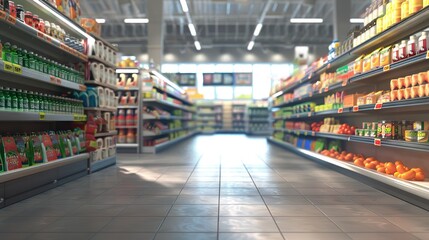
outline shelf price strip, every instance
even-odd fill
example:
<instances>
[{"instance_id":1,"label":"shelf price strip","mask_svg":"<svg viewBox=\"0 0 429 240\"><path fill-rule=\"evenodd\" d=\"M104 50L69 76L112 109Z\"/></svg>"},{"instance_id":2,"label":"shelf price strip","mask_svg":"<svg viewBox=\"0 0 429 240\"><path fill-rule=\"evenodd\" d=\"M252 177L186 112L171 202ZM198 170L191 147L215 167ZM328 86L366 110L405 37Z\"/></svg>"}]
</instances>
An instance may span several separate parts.
<instances>
[{"instance_id":1,"label":"shelf price strip","mask_svg":"<svg viewBox=\"0 0 429 240\"><path fill-rule=\"evenodd\" d=\"M375 103L374 110L378 110L382 109L383 103L377 103L376 105Z\"/></svg>"},{"instance_id":2,"label":"shelf price strip","mask_svg":"<svg viewBox=\"0 0 429 240\"><path fill-rule=\"evenodd\" d=\"M339 114L343 113L343 108L339 108L337 112Z\"/></svg>"},{"instance_id":3,"label":"shelf price strip","mask_svg":"<svg viewBox=\"0 0 429 240\"><path fill-rule=\"evenodd\" d=\"M390 65L385 65L383 68L383 72L389 71L390 69Z\"/></svg>"},{"instance_id":4,"label":"shelf price strip","mask_svg":"<svg viewBox=\"0 0 429 240\"><path fill-rule=\"evenodd\" d=\"M358 112L359 110L359 106L353 106L353 110L351 111L355 112Z\"/></svg>"},{"instance_id":5,"label":"shelf price strip","mask_svg":"<svg viewBox=\"0 0 429 240\"><path fill-rule=\"evenodd\" d=\"M381 139L375 138L374 141L374 146L381 146Z\"/></svg>"},{"instance_id":6,"label":"shelf price strip","mask_svg":"<svg viewBox=\"0 0 429 240\"><path fill-rule=\"evenodd\" d=\"M16 64L15 64L8 62L5 61L4 64L4 70L8 72L18 74L22 74L22 67L20 65Z\"/></svg>"},{"instance_id":7,"label":"shelf price strip","mask_svg":"<svg viewBox=\"0 0 429 240\"><path fill-rule=\"evenodd\" d=\"M45 120L46 118L46 114L43 112L39 112L39 120Z\"/></svg>"}]
</instances>

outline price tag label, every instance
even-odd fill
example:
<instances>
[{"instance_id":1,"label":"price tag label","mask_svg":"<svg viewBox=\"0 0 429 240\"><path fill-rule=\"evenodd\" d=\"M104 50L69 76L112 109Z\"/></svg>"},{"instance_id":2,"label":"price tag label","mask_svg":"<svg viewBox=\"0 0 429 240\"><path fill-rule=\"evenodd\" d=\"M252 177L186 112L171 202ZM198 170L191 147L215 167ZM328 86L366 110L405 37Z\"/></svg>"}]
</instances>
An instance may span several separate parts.
<instances>
[{"instance_id":1,"label":"price tag label","mask_svg":"<svg viewBox=\"0 0 429 240\"><path fill-rule=\"evenodd\" d=\"M6 17L6 13L4 11L0 11L0 19L5 19Z\"/></svg>"},{"instance_id":2,"label":"price tag label","mask_svg":"<svg viewBox=\"0 0 429 240\"><path fill-rule=\"evenodd\" d=\"M382 109L383 103L377 103L376 105L375 103L374 110L377 110Z\"/></svg>"},{"instance_id":3,"label":"price tag label","mask_svg":"<svg viewBox=\"0 0 429 240\"><path fill-rule=\"evenodd\" d=\"M22 67L21 66L17 64L13 64L13 72L17 74L22 74Z\"/></svg>"},{"instance_id":4,"label":"price tag label","mask_svg":"<svg viewBox=\"0 0 429 240\"><path fill-rule=\"evenodd\" d=\"M60 85L62 84L62 80L58 78L57 77L56 82L59 86Z\"/></svg>"},{"instance_id":5,"label":"price tag label","mask_svg":"<svg viewBox=\"0 0 429 240\"><path fill-rule=\"evenodd\" d=\"M5 61L4 64L4 69L5 71L13 73L14 72L14 68L12 63L8 62Z\"/></svg>"},{"instance_id":6,"label":"price tag label","mask_svg":"<svg viewBox=\"0 0 429 240\"><path fill-rule=\"evenodd\" d=\"M315 135L316 137L316 132L312 131L311 135L314 137Z\"/></svg>"},{"instance_id":7,"label":"price tag label","mask_svg":"<svg viewBox=\"0 0 429 240\"><path fill-rule=\"evenodd\" d=\"M313 116L312 115L312 113L310 112L306 115L309 117Z\"/></svg>"},{"instance_id":8,"label":"price tag label","mask_svg":"<svg viewBox=\"0 0 429 240\"><path fill-rule=\"evenodd\" d=\"M327 66L327 68L328 70L331 66L330 62Z\"/></svg>"},{"instance_id":9,"label":"price tag label","mask_svg":"<svg viewBox=\"0 0 429 240\"><path fill-rule=\"evenodd\" d=\"M342 83L342 85L343 87L347 86L348 82L348 80L344 80Z\"/></svg>"},{"instance_id":10,"label":"price tag label","mask_svg":"<svg viewBox=\"0 0 429 240\"><path fill-rule=\"evenodd\" d=\"M45 40L50 43L52 43L52 38L50 36L46 35L45 36Z\"/></svg>"},{"instance_id":11,"label":"price tag label","mask_svg":"<svg viewBox=\"0 0 429 240\"><path fill-rule=\"evenodd\" d=\"M329 91L329 87L325 87L324 92L328 92Z\"/></svg>"},{"instance_id":12,"label":"price tag label","mask_svg":"<svg viewBox=\"0 0 429 240\"><path fill-rule=\"evenodd\" d=\"M7 19L8 22L14 25L16 24L16 18L13 17L9 15Z\"/></svg>"},{"instance_id":13,"label":"price tag label","mask_svg":"<svg viewBox=\"0 0 429 240\"><path fill-rule=\"evenodd\" d=\"M127 86L124 87L125 90L129 90L129 87Z\"/></svg>"},{"instance_id":14,"label":"price tag label","mask_svg":"<svg viewBox=\"0 0 429 240\"><path fill-rule=\"evenodd\" d=\"M39 120L45 120L46 118L45 113L43 112L39 112Z\"/></svg>"},{"instance_id":15,"label":"price tag label","mask_svg":"<svg viewBox=\"0 0 429 240\"><path fill-rule=\"evenodd\" d=\"M52 76L50 76L50 82L54 84L56 84L56 77Z\"/></svg>"},{"instance_id":16,"label":"price tag label","mask_svg":"<svg viewBox=\"0 0 429 240\"><path fill-rule=\"evenodd\" d=\"M339 108L337 112L338 113L340 114L343 113L343 108Z\"/></svg>"},{"instance_id":17,"label":"price tag label","mask_svg":"<svg viewBox=\"0 0 429 240\"><path fill-rule=\"evenodd\" d=\"M375 138L374 141L374 145L377 146L381 146L381 139Z\"/></svg>"},{"instance_id":18,"label":"price tag label","mask_svg":"<svg viewBox=\"0 0 429 240\"><path fill-rule=\"evenodd\" d=\"M385 65L383 68L384 73L385 72L390 70L390 65Z\"/></svg>"},{"instance_id":19,"label":"price tag label","mask_svg":"<svg viewBox=\"0 0 429 240\"><path fill-rule=\"evenodd\" d=\"M79 90L82 91L86 91L87 89L88 88L84 85L79 85Z\"/></svg>"},{"instance_id":20,"label":"price tag label","mask_svg":"<svg viewBox=\"0 0 429 240\"><path fill-rule=\"evenodd\" d=\"M309 97L312 97L313 96L313 92L310 92L309 95Z\"/></svg>"},{"instance_id":21,"label":"price tag label","mask_svg":"<svg viewBox=\"0 0 429 240\"><path fill-rule=\"evenodd\" d=\"M80 121L80 116L76 114L73 114L73 121L76 121L74 122L79 121Z\"/></svg>"},{"instance_id":22,"label":"price tag label","mask_svg":"<svg viewBox=\"0 0 429 240\"><path fill-rule=\"evenodd\" d=\"M426 58L427 59L429 59L429 51L427 51Z\"/></svg>"},{"instance_id":23,"label":"price tag label","mask_svg":"<svg viewBox=\"0 0 429 240\"><path fill-rule=\"evenodd\" d=\"M359 106L353 106L353 112L358 112L359 110Z\"/></svg>"},{"instance_id":24,"label":"price tag label","mask_svg":"<svg viewBox=\"0 0 429 240\"><path fill-rule=\"evenodd\" d=\"M43 33L38 31L37 33L37 37L43 39L44 39L44 34Z\"/></svg>"}]
</instances>

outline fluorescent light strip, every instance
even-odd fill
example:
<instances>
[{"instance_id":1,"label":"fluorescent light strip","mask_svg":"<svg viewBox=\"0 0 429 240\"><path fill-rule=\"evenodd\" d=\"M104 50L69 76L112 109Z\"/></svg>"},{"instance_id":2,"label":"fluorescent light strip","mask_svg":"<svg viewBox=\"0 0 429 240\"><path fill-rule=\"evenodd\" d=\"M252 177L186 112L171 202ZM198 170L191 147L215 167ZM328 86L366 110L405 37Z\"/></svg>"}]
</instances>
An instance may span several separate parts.
<instances>
[{"instance_id":1,"label":"fluorescent light strip","mask_svg":"<svg viewBox=\"0 0 429 240\"><path fill-rule=\"evenodd\" d=\"M196 36L196 30L194 24L190 23L191 24L188 24L189 29L192 36Z\"/></svg>"},{"instance_id":2,"label":"fluorescent light strip","mask_svg":"<svg viewBox=\"0 0 429 240\"><path fill-rule=\"evenodd\" d=\"M76 25L76 23L72 22L70 19L66 18L60 14L55 11L55 10L48 6L46 5L49 3L45 3L40 0L32 0L36 3L49 12L57 18L61 20L62 22L76 31L91 41L95 41L95 39L88 34Z\"/></svg>"},{"instance_id":3,"label":"fluorescent light strip","mask_svg":"<svg viewBox=\"0 0 429 240\"><path fill-rule=\"evenodd\" d=\"M186 0L180 0L181 8L182 6L182 11L186 13L186 12L190 11L189 10Z\"/></svg>"},{"instance_id":4,"label":"fluorescent light strip","mask_svg":"<svg viewBox=\"0 0 429 240\"><path fill-rule=\"evenodd\" d=\"M263 26L262 23L258 23L256 26L255 31L254 29L254 34L252 35L257 36L259 35L261 30Z\"/></svg>"},{"instance_id":5,"label":"fluorescent light strip","mask_svg":"<svg viewBox=\"0 0 429 240\"><path fill-rule=\"evenodd\" d=\"M106 22L106 19L95 19L97 23L102 24Z\"/></svg>"},{"instance_id":6,"label":"fluorescent light strip","mask_svg":"<svg viewBox=\"0 0 429 240\"><path fill-rule=\"evenodd\" d=\"M291 18L290 21L292 23L323 23L323 19L321 18Z\"/></svg>"},{"instance_id":7,"label":"fluorescent light strip","mask_svg":"<svg viewBox=\"0 0 429 240\"><path fill-rule=\"evenodd\" d=\"M128 69L124 68L120 69L122 68L118 68L117 70L116 68L116 73L139 73L139 69L135 68Z\"/></svg>"},{"instance_id":8,"label":"fluorescent light strip","mask_svg":"<svg viewBox=\"0 0 429 240\"><path fill-rule=\"evenodd\" d=\"M128 18L123 20L125 21L123 22L128 23L149 23L149 19L145 18Z\"/></svg>"},{"instance_id":9,"label":"fluorescent light strip","mask_svg":"<svg viewBox=\"0 0 429 240\"><path fill-rule=\"evenodd\" d=\"M199 41L195 41L194 44L197 51L200 51L201 49L201 45Z\"/></svg>"},{"instance_id":10,"label":"fluorescent light strip","mask_svg":"<svg viewBox=\"0 0 429 240\"><path fill-rule=\"evenodd\" d=\"M255 41L250 41L248 45L247 50L250 51L253 49L255 43L253 42Z\"/></svg>"},{"instance_id":11,"label":"fluorescent light strip","mask_svg":"<svg viewBox=\"0 0 429 240\"><path fill-rule=\"evenodd\" d=\"M280 91L278 92L273 95L272 96L273 99L278 97L282 95L283 93L283 91Z\"/></svg>"},{"instance_id":12,"label":"fluorescent light strip","mask_svg":"<svg viewBox=\"0 0 429 240\"><path fill-rule=\"evenodd\" d=\"M364 23L364 19L360 18L351 18L350 21L350 23Z\"/></svg>"}]
</instances>

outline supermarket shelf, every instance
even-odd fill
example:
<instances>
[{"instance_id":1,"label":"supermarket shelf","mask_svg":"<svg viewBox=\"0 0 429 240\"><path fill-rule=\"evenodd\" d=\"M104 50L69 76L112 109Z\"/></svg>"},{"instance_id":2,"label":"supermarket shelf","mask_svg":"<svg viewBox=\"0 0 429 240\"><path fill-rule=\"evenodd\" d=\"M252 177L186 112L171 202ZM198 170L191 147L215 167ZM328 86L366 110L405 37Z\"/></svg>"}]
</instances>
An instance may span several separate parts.
<instances>
[{"instance_id":1,"label":"supermarket shelf","mask_svg":"<svg viewBox=\"0 0 429 240\"><path fill-rule=\"evenodd\" d=\"M152 131L143 130L143 132L142 136L145 137L153 137L157 136L164 135L179 131L185 130L191 128L189 127L185 127L183 128L179 128L164 130L154 132Z\"/></svg>"},{"instance_id":2,"label":"supermarket shelf","mask_svg":"<svg viewBox=\"0 0 429 240\"><path fill-rule=\"evenodd\" d=\"M268 111L266 114L250 114L247 116L252 117L267 117L268 118L270 114L269 113Z\"/></svg>"},{"instance_id":3,"label":"supermarket shelf","mask_svg":"<svg viewBox=\"0 0 429 240\"><path fill-rule=\"evenodd\" d=\"M18 169L1 173L0 174L0 183L2 183L16 179L22 178L31 175L39 173L48 170L56 168L70 164L76 162L89 159L89 154L87 153L83 153L81 154L61 159L50 162L45 163L36 165L30 167Z\"/></svg>"},{"instance_id":4,"label":"supermarket shelf","mask_svg":"<svg viewBox=\"0 0 429 240\"><path fill-rule=\"evenodd\" d=\"M250 119L247 121L252 122L269 122L269 121L268 117L267 119Z\"/></svg>"},{"instance_id":5,"label":"supermarket shelf","mask_svg":"<svg viewBox=\"0 0 429 240\"><path fill-rule=\"evenodd\" d=\"M138 144L136 143L119 143L115 146L117 146L117 148L138 148Z\"/></svg>"},{"instance_id":6,"label":"supermarket shelf","mask_svg":"<svg viewBox=\"0 0 429 240\"><path fill-rule=\"evenodd\" d=\"M135 129L139 127L137 126L117 126L114 128L119 129Z\"/></svg>"},{"instance_id":7,"label":"supermarket shelf","mask_svg":"<svg viewBox=\"0 0 429 240\"><path fill-rule=\"evenodd\" d=\"M89 169L90 173L94 173L95 172L111 166L116 164L116 156L114 156L104 159L93 162L90 161L90 165Z\"/></svg>"},{"instance_id":8,"label":"supermarket shelf","mask_svg":"<svg viewBox=\"0 0 429 240\"><path fill-rule=\"evenodd\" d=\"M142 152L145 153L156 153L173 145L189 138L200 132L196 131L189 134L172 140L159 144L155 146L143 146L142 148Z\"/></svg>"},{"instance_id":9,"label":"supermarket shelf","mask_svg":"<svg viewBox=\"0 0 429 240\"><path fill-rule=\"evenodd\" d=\"M350 51L350 54L357 56L366 53L368 54L379 47L388 46L400 41L401 40L406 38L412 34L421 30L427 28L429 19L429 8L425 8L411 16L400 22L394 25L385 31L377 35L358 46Z\"/></svg>"},{"instance_id":10,"label":"supermarket shelf","mask_svg":"<svg viewBox=\"0 0 429 240\"><path fill-rule=\"evenodd\" d=\"M204 116L219 115L224 114L221 112L215 112L211 113L205 112L198 112L198 115Z\"/></svg>"},{"instance_id":11,"label":"supermarket shelf","mask_svg":"<svg viewBox=\"0 0 429 240\"><path fill-rule=\"evenodd\" d=\"M169 96L181 101L186 104L192 106L193 104L192 102L182 96L180 96L176 94L161 88L162 87L154 86L153 85L154 88L163 93L165 93Z\"/></svg>"},{"instance_id":12,"label":"supermarket shelf","mask_svg":"<svg viewBox=\"0 0 429 240\"><path fill-rule=\"evenodd\" d=\"M107 60L102 59L97 56L91 56L93 55L89 56L89 60L92 61L96 61L103 64L104 66L114 69L116 69L116 65L106 61Z\"/></svg>"},{"instance_id":13,"label":"supermarket shelf","mask_svg":"<svg viewBox=\"0 0 429 240\"><path fill-rule=\"evenodd\" d=\"M398 189L415 196L424 200L418 205L424 204L424 208L428 209L429 191L429 182L416 182L403 180L393 177L389 175L381 174L375 171L359 167L353 164L341 161L316 153L303 149L298 148L291 144L269 137L266 139L271 143L275 144L288 150L295 153L315 161L329 164L340 168L348 172L352 172L357 174L387 185L395 189ZM395 194L393 190L392 194Z\"/></svg>"},{"instance_id":14,"label":"supermarket shelf","mask_svg":"<svg viewBox=\"0 0 429 240\"><path fill-rule=\"evenodd\" d=\"M26 112L6 111L0 111L0 121L42 121L49 122L53 121L60 122L85 122L86 120L86 116L84 115L74 115L58 114L38 112Z\"/></svg>"},{"instance_id":15,"label":"supermarket shelf","mask_svg":"<svg viewBox=\"0 0 429 240\"><path fill-rule=\"evenodd\" d=\"M92 107L85 107L85 109L84 107L85 111L95 111L110 112L115 112L118 110L115 108L108 108Z\"/></svg>"},{"instance_id":16,"label":"supermarket shelf","mask_svg":"<svg viewBox=\"0 0 429 240\"><path fill-rule=\"evenodd\" d=\"M115 131L103 132L95 134L95 136L96 138L101 137L113 136L118 135L118 131L114 130Z\"/></svg>"},{"instance_id":17,"label":"supermarket shelf","mask_svg":"<svg viewBox=\"0 0 429 240\"><path fill-rule=\"evenodd\" d=\"M193 121L194 119L188 117L174 116L162 116L156 117L151 115L145 114L143 114L143 120L176 120L189 121Z\"/></svg>"},{"instance_id":18,"label":"supermarket shelf","mask_svg":"<svg viewBox=\"0 0 429 240\"><path fill-rule=\"evenodd\" d=\"M121 109L138 109L139 106L135 105L120 105L116 108Z\"/></svg>"},{"instance_id":19,"label":"supermarket shelf","mask_svg":"<svg viewBox=\"0 0 429 240\"><path fill-rule=\"evenodd\" d=\"M89 85L100 86L111 89L112 90L116 91L119 89L116 86L109 84L96 81L92 80L88 80L84 82L86 83L85 84Z\"/></svg>"},{"instance_id":20,"label":"supermarket shelf","mask_svg":"<svg viewBox=\"0 0 429 240\"><path fill-rule=\"evenodd\" d=\"M246 131L248 135L270 135L271 133L271 131L258 131L248 130Z\"/></svg>"},{"instance_id":21,"label":"supermarket shelf","mask_svg":"<svg viewBox=\"0 0 429 240\"><path fill-rule=\"evenodd\" d=\"M157 104L161 106L165 106L173 108L178 109L184 110L190 112L195 112L195 110L190 108L189 107L180 105L163 100L155 99L143 99L144 104L145 103L148 103Z\"/></svg>"},{"instance_id":22,"label":"supermarket shelf","mask_svg":"<svg viewBox=\"0 0 429 240\"><path fill-rule=\"evenodd\" d=\"M120 91L139 91L139 88L137 87L117 87L117 90Z\"/></svg>"},{"instance_id":23,"label":"supermarket shelf","mask_svg":"<svg viewBox=\"0 0 429 240\"><path fill-rule=\"evenodd\" d=\"M55 89L54 87L59 88L57 87L68 89L82 91L86 91L86 86L81 84L76 83L66 80L62 79L31 69L25 67L17 66L22 70L13 70L9 71L5 70L5 62L2 60L0 60L0 74L4 74L8 77L2 78L2 81L7 81L19 84L22 84L35 87L46 87L51 89ZM17 81L16 76L17 76L30 81ZM11 66L10 63L7 63L7 66Z\"/></svg>"},{"instance_id":24,"label":"supermarket shelf","mask_svg":"<svg viewBox=\"0 0 429 240\"><path fill-rule=\"evenodd\" d=\"M210 108L219 107L223 107L223 105L221 104L199 104L195 106L198 108Z\"/></svg>"},{"instance_id":25,"label":"supermarket shelf","mask_svg":"<svg viewBox=\"0 0 429 240\"><path fill-rule=\"evenodd\" d=\"M94 38L102 42L107 46L116 52L119 52L119 50L117 46L115 46L100 36L98 36L92 33L90 33L86 32Z\"/></svg>"},{"instance_id":26,"label":"supermarket shelf","mask_svg":"<svg viewBox=\"0 0 429 240\"><path fill-rule=\"evenodd\" d=\"M38 52L42 49L43 51L43 55L56 60L63 62L78 62L87 61L88 57L84 54L77 51L69 47L63 43L58 40L47 35L35 29L16 19L3 11L0 11L0 32L9 33L14 33L12 34L5 34L2 37L3 42L7 42L9 40L12 42L19 43L20 46L28 50Z\"/></svg>"}]
</instances>

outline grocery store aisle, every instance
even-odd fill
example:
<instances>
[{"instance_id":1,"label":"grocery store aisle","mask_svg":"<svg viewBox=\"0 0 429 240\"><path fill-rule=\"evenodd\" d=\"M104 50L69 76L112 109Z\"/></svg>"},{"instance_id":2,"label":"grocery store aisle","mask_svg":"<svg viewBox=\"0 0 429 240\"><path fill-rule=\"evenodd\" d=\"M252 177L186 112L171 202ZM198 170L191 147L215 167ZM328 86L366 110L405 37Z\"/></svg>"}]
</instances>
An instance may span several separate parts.
<instances>
[{"instance_id":1,"label":"grocery store aisle","mask_svg":"<svg viewBox=\"0 0 429 240\"><path fill-rule=\"evenodd\" d=\"M104 240L115 239L197 240L212 239L232 240L263 239L275 240L280 239L328 239L332 240L341 239L429 239L429 213L383 193L315 163L301 158L266 143L265 138L249 138L238 135L217 135L213 136L198 136L158 155L121 155L118 165L70 183L4 209L0 210L0 239L100 239Z\"/></svg>"}]
</instances>

